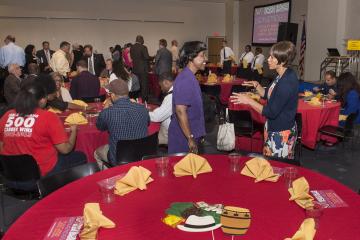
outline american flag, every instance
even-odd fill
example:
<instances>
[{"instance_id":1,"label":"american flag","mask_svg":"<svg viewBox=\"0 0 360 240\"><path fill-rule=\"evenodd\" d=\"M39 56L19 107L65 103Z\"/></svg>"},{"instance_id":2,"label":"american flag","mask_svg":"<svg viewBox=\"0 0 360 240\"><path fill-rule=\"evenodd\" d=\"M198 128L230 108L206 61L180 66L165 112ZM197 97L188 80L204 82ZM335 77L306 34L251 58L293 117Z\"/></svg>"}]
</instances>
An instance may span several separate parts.
<instances>
[{"instance_id":1,"label":"american flag","mask_svg":"<svg viewBox=\"0 0 360 240\"><path fill-rule=\"evenodd\" d=\"M301 39L300 53L299 66L299 74L301 79L303 79L304 75L305 56L306 44L306 34L305 21L304 19L303 24Z\"/></svg>"}]
</instances>

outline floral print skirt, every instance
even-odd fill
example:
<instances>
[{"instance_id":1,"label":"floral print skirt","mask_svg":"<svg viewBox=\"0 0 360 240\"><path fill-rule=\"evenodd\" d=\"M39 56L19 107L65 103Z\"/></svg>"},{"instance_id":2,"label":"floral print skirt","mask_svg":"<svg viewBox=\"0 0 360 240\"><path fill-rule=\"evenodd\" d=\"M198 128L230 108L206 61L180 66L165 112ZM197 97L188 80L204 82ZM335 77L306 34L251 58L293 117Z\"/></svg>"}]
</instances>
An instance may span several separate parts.
<instances>
[{"instance_id":1,"label":"floral print skirt","mask_svg":"<svg viewBox=\"0 0 360 240\"><path fill-rule=\"evenodd\" d=\"M296 124L290 130L286 130L278 132L271 132L267 130L268 128L268 124L266 121L264 131L264 143L263 154L266 156L282 158L294 159L294 152L296 143L297 135L297 129Z\"/></svg>"}]
</instances>

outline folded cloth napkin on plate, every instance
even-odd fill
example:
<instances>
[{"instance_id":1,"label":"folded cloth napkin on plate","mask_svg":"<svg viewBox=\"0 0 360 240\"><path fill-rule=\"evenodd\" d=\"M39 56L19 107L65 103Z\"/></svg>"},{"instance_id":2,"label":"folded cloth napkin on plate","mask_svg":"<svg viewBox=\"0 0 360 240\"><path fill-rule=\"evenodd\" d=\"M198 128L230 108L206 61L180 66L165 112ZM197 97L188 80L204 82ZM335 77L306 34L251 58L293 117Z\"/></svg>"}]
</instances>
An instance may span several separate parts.
<instances>
[{"instance_id":1,"label":"folded cloth napkin on plate","mask_svg":"<svg viewBox=\"0 0 360 240\"><path fill-rule=\"evenodd\" d=\"M147 188L146 185L154 180L149 176L151 175L151 171L143 167L139 166L140 167L133 166L124 177L116 181L114 193L122 196L137 189L144 190Z\"/></svg>"},{"instance_id":2,"label":"folded cloth napkin on plate","mask_svg":"<svg viewBox=\"0 0 360 240\"><path fill-rule=\"evenodd\" d=\"M315 222L313 218L308 218L304 220L299 229L294 235L292 238L286 238L286 240L313 240L314 237L316 232L315 227Z\"/></svg>"},{"instance_id":3,"label":"folded cloth napkin on plate","mask_svg":"<svg viewBox=\"0 0 360 240\"><path fill-rule=\"evenodd\" d=\"M267 181L275 182L279 180L280 175L274 173L272 167L268 161L264 159L255 157L246 162L245 167L242 169L241 174L247 176L254 178L255 178L255 182L259 182L264 180Z\"/></svg>"},{"instance_id":4,"label":"folded cloth napkin on plate","mask_svg":"<svg viewBox=\"0 0 360 240\"><path fill-rule=\"evenodd\" d=\"M312 97L310 101L308 103L311 105L316 106L320 106L321 104L320 100L318 100L320 99L316 97Z\"/></svg>"},{"instance_id":5,"label":"folded cloth napkin on plate","mask_svg":"<svg viewBox=\"0 0 360 240\"><path fill-rule=\"evenodd\" d=\"M81 100L73 100L71 103L81 106L86 107L88 106L88 104Z\"/></svg>"},{"instance_id":6,"label":"folded cloth napkin on plate","mask_svg":"<svg viewBox=\"0 0 360 240\"><path fill-rule=\"evenodd\" d=\"M59 113L62 113L62 111L58 109L50 107L48 110L50 112L57 113L55 114Z\"/></svg>"},{"instance_id":7,"label":"folded cloth napkin on plate","mask_svg":"<svg viewBox=\"0 0 360 240\"><path fill-rule=\"evenodd\" d=\"M339 121L346 121L346 120L348 116L346 115L344 115L340 114L339 117Z\"/></svg>"},{"instance_id":8,"label":"folded cloth napkin on plate","mask_svg":"<svg viewBox=\"0 0 360 240\"><path fill-rule=\"evenodd\" d=\"M70 125L80 125L87 124L88 122L87 120L82 114L78 113L73 113L69 115L65 120L65 124Z\"/></svg>"},{"instance_id":9,"label":"folded cloth napkin on plate","mask_svg":"<svg viewBox=\"0 0 360 240\"><path fill-rule=\"evenodd\" d=\"M309 194L309 185L307 181L304 177L302 177L297 179L292 182L292 188L289 188L288 190L291 196L289 200L291 201L295 200L296 203L303 208L307 207L312 205L313 201L314 198Z\"/></svg>"},{"instance_id":10,"label":"folded cloth napkin on plate","mask_svg":"<svg viewBox=\"0 0 360 240\"><path fill-rule=\"evenodd\" d=\"M80 239L83 240L96 240L97 238L97 234L98 230L100 227L107 228L113 228L115 227L115 223L103 215L101 210L100 209L99 203L86 203L84 209L83 213L84 217L84 225L83 229L80 234Z\"/></svg>"},{"instance_id":11,"label":"folded cloth napkin on plate","mask_svg":"<svg viewBox=\"0 0 360 240\"><path fill-rule=\"evenodd\" d=\"M198 155L191 153L189 153L182 159L177 163L174 166L174 175L177 177L191 175L195 178L196 178L198 174L210 172L212 172L212 169L210 165L205 158L202 157Z\"/></svg>"}]
</instances>

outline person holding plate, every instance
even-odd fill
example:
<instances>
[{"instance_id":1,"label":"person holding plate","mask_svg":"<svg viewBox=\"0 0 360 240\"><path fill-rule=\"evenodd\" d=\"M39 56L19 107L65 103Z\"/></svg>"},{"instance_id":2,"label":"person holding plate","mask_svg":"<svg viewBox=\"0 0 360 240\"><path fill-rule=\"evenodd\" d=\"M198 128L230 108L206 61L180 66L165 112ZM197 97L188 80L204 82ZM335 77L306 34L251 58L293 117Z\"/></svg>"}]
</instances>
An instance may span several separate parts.
<instances>
[{"instance_id":1,"label":"person holding plate","mask_svg":"<svg viewBox=\"0 0 360 240\"><path fill-rule=\"evenodd\" d=\"M294 151L297 135L297 129L295 120L295 116L297 111L298 97L298 88L299 82L296 73L288 67L296 56L296 50L294 44L288 41L282 41L273 45L270 51L270 55L267 61L270 69L275 69L278 75L269 88L264 89L257 81L246 81L244 85L254 87L261 97L267 100L267 104L265 106L250 98L247 94L235 93L231 96L231 102L238 104L248 104L256 111L260 113L267 118L264 129L264 143L263 154L267 156L292 159L294 158Z\"/></svg>"}]
</instances>

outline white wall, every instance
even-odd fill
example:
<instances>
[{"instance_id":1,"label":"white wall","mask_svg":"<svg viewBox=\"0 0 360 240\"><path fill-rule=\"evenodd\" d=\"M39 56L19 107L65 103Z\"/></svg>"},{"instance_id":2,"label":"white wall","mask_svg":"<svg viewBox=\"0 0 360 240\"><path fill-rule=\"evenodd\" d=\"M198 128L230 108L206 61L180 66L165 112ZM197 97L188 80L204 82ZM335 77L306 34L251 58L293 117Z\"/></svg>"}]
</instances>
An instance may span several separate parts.
<instances>
[{"instance_id":1,"label":"white wall","mask_svg":"<svg viewBox=\"0 0 360 240\"><path fill-rule=\"evenodd\" d=\"M170 46L170 40L177 39L180 44L189 40L197 40L206 41L206 37L217 31L220 35L225 35L225 3L196 2L172 0L121 0L65 0L59 1L37 0L26 1L18 0L1 0L0 5L0 16L9 16L64 17L105 18L154 21L171 21L180 23L131 22L80 20L8 19L0 19L0 39L4 39L7 34L15 34L17 43L22 46L32 43L39 49L43 40L49 40L53 49L57 49L60 42L64 40L84 44L91 43L97 51L108 55L108 47L118 43L122 45L128 42L134 42L136 35L142 34L151 55L155 54L158 47L158 39L166 38Z\"/></svg>"}]
</instances>

